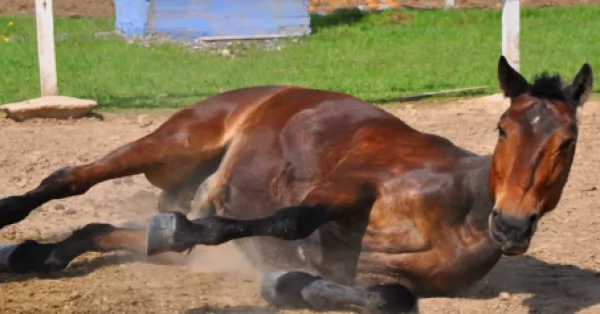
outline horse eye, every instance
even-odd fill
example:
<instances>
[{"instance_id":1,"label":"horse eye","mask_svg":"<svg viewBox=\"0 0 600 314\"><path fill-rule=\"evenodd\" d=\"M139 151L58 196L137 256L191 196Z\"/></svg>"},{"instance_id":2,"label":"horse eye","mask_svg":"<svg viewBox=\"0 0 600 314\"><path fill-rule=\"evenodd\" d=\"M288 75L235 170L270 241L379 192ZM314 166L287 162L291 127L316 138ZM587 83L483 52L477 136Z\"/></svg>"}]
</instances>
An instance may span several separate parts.
<instances>
[{"instance_id":1,"label":"horse eye","mask_svg":"<svg viewBox=\"0 0 600 314\"><path fill-rule=\"evenodd\" d=\"M506 138L506 133L503 128L502 129L499 125L497 128L498 132L500 138Z\"/></svg>"},{"instance_id":2,"label":"horse eye","mask_svg":"<svg viewBox=\"0 0 600 314\"><path fill-rule=\"evenodd\" d=\"M575 138L571 138L567 140L566 140L560 145L559 150L565 150L570 148L575 142Z\"/></svg>"}]
</instances>

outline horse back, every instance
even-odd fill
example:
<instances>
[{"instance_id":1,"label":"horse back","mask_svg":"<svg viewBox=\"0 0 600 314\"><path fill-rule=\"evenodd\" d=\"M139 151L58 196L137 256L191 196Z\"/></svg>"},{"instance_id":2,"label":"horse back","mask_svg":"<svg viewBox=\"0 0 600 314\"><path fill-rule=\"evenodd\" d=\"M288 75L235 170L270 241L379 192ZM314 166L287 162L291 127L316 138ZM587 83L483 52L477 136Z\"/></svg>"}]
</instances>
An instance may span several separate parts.
<instances>
[{"instance_id":1,"label":"horse back","mask_svg":"<svg viewBox=\"0 0 600 314\"><path fill-rule=\"evenodd\" d=\"M224 175L232 188L240 190L234 194L246 195L245 199L252 198L264 199L268 194L273 201L273 207L268 212L250 213L245 218L249 218L255 214L267 214L279 207L299 203L309 191L323 181L348 180L377 180L386 175L393 175L428 165L443 167L451 164L457 158L466 154L447 139L435 135L419 132L385 110L344 93L296 87L284 87L277 90L249 110L245 110L243 118L234 117L236 130L231 139L228 155L222 166Z\"/></svg>"}]
</instances>

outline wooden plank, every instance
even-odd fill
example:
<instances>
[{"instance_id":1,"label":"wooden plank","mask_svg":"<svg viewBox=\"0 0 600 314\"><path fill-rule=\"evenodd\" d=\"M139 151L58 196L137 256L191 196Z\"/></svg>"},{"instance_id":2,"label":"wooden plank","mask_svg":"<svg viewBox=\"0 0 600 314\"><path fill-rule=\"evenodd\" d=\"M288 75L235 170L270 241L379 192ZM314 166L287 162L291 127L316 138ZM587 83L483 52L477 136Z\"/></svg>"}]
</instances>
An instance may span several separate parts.
<instances>
[{"instance_id":1,"label":"wooden plank","mask_svg":"<svg viewBox=\"0 0 600 314\"><path fill-rule=\"evenodd\" d=\"M448 95L457 93L471 91L483 90L488 87L486 86L473 86L475 87L470 87L453 89L430 92L412 95L404 96L398 99L398 101L404 101L417 100L428 97L444 95Z\"/></svg>"}]
</instances>

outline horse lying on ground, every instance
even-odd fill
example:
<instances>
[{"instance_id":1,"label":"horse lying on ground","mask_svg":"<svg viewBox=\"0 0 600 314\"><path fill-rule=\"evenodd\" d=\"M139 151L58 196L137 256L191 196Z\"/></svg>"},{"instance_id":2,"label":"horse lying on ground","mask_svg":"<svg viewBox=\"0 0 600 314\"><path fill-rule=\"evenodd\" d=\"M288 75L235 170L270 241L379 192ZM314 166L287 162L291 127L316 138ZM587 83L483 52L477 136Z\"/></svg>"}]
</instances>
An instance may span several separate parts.
<instances>
[{"instance_id":1,"label":"horse lying on ground","mask_svg":"<svg viewBox=\"0 0 600 314\"><path fill-rule=\"evenodd\" d=\"M559 75L540 74L530 84L501 57L498 64L498 83L511 104L498 121L498 141L492 155L481 156L454 145L449 139L415 130L390 113L346 94L305 88L277 86L253 87L225 92L179 111L150 135L125 145L91 164L57 170L29 192L0 200L0 227L22 221L31 211L50 200L83 194L94 185L110 179L143 173L152 184L163 190L158 206L160 213L152 217L146 229L118 228L108 224L88 224L61 242L43 244L30 240L0 249L0 266L7 272L43 272L65 268L72 259L84 252L126 250L153 255L165 252L184 252L199 244L216 245L233 240L264 273L260 288L263 296L271 305L326 310L355 308L370 313L396 313L416 309L417 297L456 291L468 287L487 274L503 254L510 256L526 253L540 218L557 206L570 171L578 133L577 109L585 103L592 90L593 76L590 64L584 64L572 82L564 86ZM196 190L202 191L201 218L191 221L185 218Z\"/></svg>"}]
</instances>

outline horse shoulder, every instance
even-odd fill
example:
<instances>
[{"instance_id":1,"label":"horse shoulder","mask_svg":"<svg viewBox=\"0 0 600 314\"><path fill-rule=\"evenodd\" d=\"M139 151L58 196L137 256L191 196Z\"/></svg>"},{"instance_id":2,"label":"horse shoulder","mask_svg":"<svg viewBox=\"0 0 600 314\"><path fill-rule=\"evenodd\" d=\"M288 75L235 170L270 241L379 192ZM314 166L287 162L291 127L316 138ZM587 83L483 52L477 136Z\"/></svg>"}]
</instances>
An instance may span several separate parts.
<instances>
[{"instance_id":1,"label":"horse shoulder","mask_svg":"<svg viewBox=\"0 0 600 314\"><path fill-rule=\"evenodd\" d=\"M423 195L422 184L415 178L407 174L403 180L390 180L379 185L379 196L370 211L369 222L363 243L364 252L386 253L391 254L425 252L432 248L431 224L435 219L435 212L429 206L427 198Z\"/></svg>"}]
</instances>

